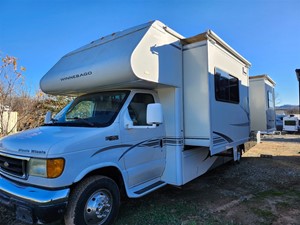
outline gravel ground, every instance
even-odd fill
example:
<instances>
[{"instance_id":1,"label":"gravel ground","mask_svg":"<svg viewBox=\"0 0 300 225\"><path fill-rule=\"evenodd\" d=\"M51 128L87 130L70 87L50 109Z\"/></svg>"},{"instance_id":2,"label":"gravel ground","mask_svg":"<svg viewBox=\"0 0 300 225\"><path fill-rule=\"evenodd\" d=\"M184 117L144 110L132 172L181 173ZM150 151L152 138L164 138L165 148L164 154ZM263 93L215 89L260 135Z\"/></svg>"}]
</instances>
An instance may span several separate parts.
<instances>
[{"instance_id":1,"label":"gravel ground","mask_svg":"<svg viewBox=\"0 0 300 225\"><path fill-rule=\"evenodd\" d=\"M184 225L207 224L269 224L278 225L295 224L300 224L300 135L272 135L270 136L264 136L261 143L253 147L244 154L240 163L228 163L211 171L180 188L168 186L151 194L139 199L131 199L127 200L122 203L119 216L116 224L138 225L143 224L175 224ZM0 206L0 225L26 225L23 223L19 222L14 219L14 214ZM55 223L54 225L63 225L63 223Z\"/></svg>"}]
</instances>

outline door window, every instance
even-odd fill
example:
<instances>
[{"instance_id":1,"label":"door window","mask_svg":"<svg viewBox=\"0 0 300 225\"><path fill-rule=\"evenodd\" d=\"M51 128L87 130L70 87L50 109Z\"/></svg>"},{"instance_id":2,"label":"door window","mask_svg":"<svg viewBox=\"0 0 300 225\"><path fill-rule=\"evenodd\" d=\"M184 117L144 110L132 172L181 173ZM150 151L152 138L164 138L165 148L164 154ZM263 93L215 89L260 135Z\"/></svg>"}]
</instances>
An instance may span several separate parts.
<instances>
[{"instance_id":1,"label":"door window","mask_svg":"<svg viewBox=\"0 0 300 225\"><path fill-rule=\"evenodd\" d=\"M268 97L267 95L268 99L267 98L268 103L267 101L268 104L268 108L274 108L273 95L274 94L270 91L268 91L267 93Z\"/></svg>"},{"instance_id":2,"label":"door window","mask_svg":"<svg viewBox=\"0 0 300 225\"><path fill-rule=\"evenodd\" d=\"M136 93L128 107L128 110L129 114L134 126L146 126L148 125L146 119L147 104L154 103L154 99L152 95L151 94L139 93L137 95Z\"/></svg>"}]
</instances>

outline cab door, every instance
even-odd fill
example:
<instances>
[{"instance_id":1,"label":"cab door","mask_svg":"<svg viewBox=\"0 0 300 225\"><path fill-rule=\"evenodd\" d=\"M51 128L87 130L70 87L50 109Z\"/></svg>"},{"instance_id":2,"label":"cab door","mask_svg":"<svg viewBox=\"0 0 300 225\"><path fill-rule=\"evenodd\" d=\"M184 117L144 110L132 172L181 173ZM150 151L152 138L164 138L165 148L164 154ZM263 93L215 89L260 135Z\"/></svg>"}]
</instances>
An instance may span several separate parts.
<instances>
[{"instance_id":1,"label":"cab door","mask_svg":"<svg viewBox=\"0 0 300 225\"><path fill-rule=\"evenodd\" d=\"M164 124L149 126L146 121L147 105L155 102L155 97L150 93L135 93L132 97L130 102L127 104L126 108L123 112L123 121L121 121L121 126L124 125L121 131L121 139L124 145L128 146L122 156L128 176L128 186L131 187L161 177L165 167L166 150L163 144L163 139L165 136ZM126 127L126 121L130 121L131 127Z\"/></svg>"}]
</instances>

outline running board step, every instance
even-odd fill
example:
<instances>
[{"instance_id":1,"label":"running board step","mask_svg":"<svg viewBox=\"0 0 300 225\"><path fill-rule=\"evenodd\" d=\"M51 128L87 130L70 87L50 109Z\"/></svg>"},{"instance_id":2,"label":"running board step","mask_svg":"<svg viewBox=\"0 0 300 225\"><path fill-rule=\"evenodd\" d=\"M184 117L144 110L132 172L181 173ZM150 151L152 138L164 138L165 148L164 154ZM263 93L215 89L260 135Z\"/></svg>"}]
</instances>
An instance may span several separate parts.
<instances>
[{"instance_id":1,"label":"running board step","mask_svg":"<svg viewBox=\"0 0 300 225\"><path fill-rule=\"evenodd\" d=\"M142 189L135 192L133 193L140 195L150 190L156 188L154 187L158 187L164 184L164 182L160 181L157 182L152 184Z\"/></svg>"},{"instance_id":2,"label":"running board step","mask_svg":"<svg viewBox=\"0 0 300 225\"><path fill-rule=\"evenodd\" d=\"M126 190L127 192L128 197L133 198L137 198L145 195L149 193L166 185L168 184L163 181L162 181L160 177L155 179L154 179L150 181L144 183L128 189Z\"/></svg>"}]
</instances>

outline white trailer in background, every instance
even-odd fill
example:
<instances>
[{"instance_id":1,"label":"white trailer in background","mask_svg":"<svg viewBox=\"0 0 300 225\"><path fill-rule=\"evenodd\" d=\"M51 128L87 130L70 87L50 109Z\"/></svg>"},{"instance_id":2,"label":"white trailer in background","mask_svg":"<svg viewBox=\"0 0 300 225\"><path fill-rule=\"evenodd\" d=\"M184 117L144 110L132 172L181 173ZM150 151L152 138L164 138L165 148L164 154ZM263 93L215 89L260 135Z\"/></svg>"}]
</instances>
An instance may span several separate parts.
<instances>
[{"instance_id":1,"label":"white trailer in background","mask_svg":"<svg viewBox=\"0 0 300 225\"><path fill-rule=\"evenodd\" d=\"M297 132L300 128L299 118L297 116L293 115L288 115L283 118L283 131L290 132Z\"/></svg>"},{"instance_id":2,"label":"white trailer in background","mask_svg":"<svg viewBox=\"0 0 300 225\"><path fill-rule=\"evenodd\" d=\"M234 160L239 160L241 152L249 138L250 128L248 97L248 70L251 64L211 31L186 39L157 20L101 38L66 55L41 79L40 88L48 94L79 96L52 120L48 120L44 126L4 138L0 144L0 194L16 212L18 218L26 221L44 223L65 216L66 224L112 224L117 214L120 201L120 188L129 197L134 198L142 196L167 184L180 186L203 174L216 164L225 161L223 156L229 156ZM18 171L10 167L10 161L18 166Z\"/></svg>"},{"instance_id":3,"label":"white trailer in background","mask_svg":"<svg viewBox=\"0 0 300 225\"><path fill-rule=\"evenodd\" d=\"M250 111L251 131L255 131L255 132L259 131L262 133L270 133L276 131L276 118L275 107L274 88L276 84L268 75L259 75L255 76L249 76L249 89L250 107Z\"/></svg>"}]
</instances>

